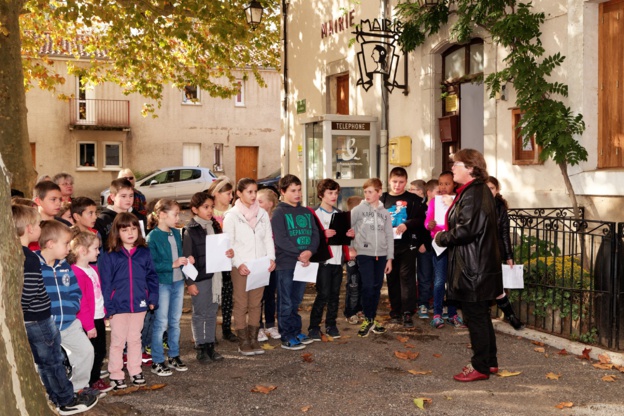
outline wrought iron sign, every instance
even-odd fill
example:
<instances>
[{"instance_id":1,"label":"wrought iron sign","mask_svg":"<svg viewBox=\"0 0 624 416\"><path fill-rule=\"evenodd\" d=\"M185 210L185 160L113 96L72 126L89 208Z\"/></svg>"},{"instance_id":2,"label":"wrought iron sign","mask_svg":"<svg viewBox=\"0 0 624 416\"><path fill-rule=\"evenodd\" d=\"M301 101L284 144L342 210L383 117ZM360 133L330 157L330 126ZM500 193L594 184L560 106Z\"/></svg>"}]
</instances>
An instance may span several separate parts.
<instances>
[{"instance_id":1,"label":"wrought iron sign","mask_svg":"<svg viewBox=\"0 0 624 416\"><path fill-rule=\"evenodd\" d=\"M359 73L357 84L362 86L367 92L373 84L374 75L379 73L386 89L391 92L396 88L404 90L403 94L407 95L407 63L406 54L400 51L398 40L402 30L402 23L397 20L393 21L386 19L361 20L360 25L356 26L356 40L360 45L361 50L357 53ZM403 71L398 70L402 54L404 66ZM402 81L396 78L402 74Z\"/></svg>"}]
</instances>

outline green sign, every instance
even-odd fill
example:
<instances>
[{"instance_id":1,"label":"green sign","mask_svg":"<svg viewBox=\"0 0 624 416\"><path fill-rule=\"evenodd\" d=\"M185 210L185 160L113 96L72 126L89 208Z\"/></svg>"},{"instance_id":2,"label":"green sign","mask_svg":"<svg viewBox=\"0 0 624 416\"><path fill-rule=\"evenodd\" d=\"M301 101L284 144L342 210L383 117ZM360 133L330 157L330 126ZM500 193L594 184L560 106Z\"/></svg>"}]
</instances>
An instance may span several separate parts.
<instances>
[{"instance_id":1,"label":"green sign","mask_svg":"<svg viewBox=\"0 0 624 416\"><path fill-rule=\"evenodd\" d=\"M297 114L305 113L306 111L306 99L302 99L297 101Z\"/></svg>"}]
</instances>

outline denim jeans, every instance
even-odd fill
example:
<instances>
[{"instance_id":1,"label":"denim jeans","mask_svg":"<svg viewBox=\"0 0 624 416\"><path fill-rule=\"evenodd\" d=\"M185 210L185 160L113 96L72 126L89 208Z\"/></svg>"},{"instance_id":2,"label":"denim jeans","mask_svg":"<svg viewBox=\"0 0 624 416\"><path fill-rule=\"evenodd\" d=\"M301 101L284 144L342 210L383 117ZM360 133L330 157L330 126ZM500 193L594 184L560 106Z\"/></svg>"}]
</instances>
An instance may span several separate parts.
<instances>
[{"instance_id":1,"label":"denim jeans","mask_svg":"<svg viewBox=\"0 0 624 416\"><path fill-rule=\"evenodd\" d=\"M439 257L433 252L431 258L434 271L434 288L433 292L434 296L434 315L442 315L445 292L445 286L447 277L448 254L446 250ZM448 316L452 317L457 314L456 307L449 304L448 307Z\"/></svg>"},{"instance_id":2,"label":"denim jeans","mask_svg":"<svg viewBox=\"0 0 624 416\"><path fill-rule=\"evenodd\" d=\"M141 334L142 338L142 349L144 352L147 348L151 348L151 344L153 332L153 324L155 317L155 310L147 310L144 321L143 329Z\"/></svg>"},{"instance_id":3,"label":"denim jeans","mask_svg":"<svg viewBox=\"0 0 624 416\"><path fill-rule=\"evenodd\" d=\"M278 318L279 330L282 340L288 340L295 337L301 332L302 326L302 322L301 317L298 312L298 308L302 301L306 286L306 282L293 281L294 269L288 270L277 270L278 304Z\"/></svg>"},{"instance_id":4,"label":"denim jeans","mask_svg":"<svg viewBox=\"0 0 624 416\"><path fill-rule=\"evenodd\" d=\"M432 296L432 282L434 279L434 273L432 259L431 257L435 255L432 251L426 251L422 253L418 251L416 255L417 265L418 295L419 299L418 302L419 306L426 305L428 308L429 302Z\"/></svg>"},{"instance_id":5,"label":"denim jeans","mask_svg":"<svg viewBox=\"0 0 624 416\"><path fill-rule=\"evenodd\" d=\"M25 323L27 335L34 359L37 366L41 379L52 402L59 407L69 404L73 399L74 394L72 382L68 380L65 368L63 364L64 357L61 347L61 335L52 317L39 321L30 321Z\"/></svg>"},{"instance_id":6,"label":"denim jeans","mask_svg":"<svg viewBox=\"0 0 624 416\"><path fill-rule=\"evenodd\" d=\"M165 359L164 355L163 340L163 335L166 329L168 333L168 345L169 349L168 354L170 358L179 356L180 320L182 312L184 289L184 281L180 280L170 285L164 284L159 284L159 306L155 313L155 318L153 326L152 345L152 359L154 363L163 363Z\"/></svg>"},{"instance_id":7,"label":"denim jeans","mask_svg":"<svg viewBox=\"0 0 624 416\"><path fill-rule=\"evenodd\" d=\"M375 319L380 296L381 288L383 284L384 272L386 264L386 256L382 256L376 257L372 256L358 255L356 258L361 277L362 286L361 293L361 299L363 310L365 317L371 321Z\"/></svg>"},{"instance_id":8,"label":"denim jeans","mask_svg":"<svg viewBox=\"0 0 624 416\"><path fill-rule=\"evenodd\" d=\"M344 315L348 318L356 314L362 310L360 293L361 289L361 276L356 261L350 261L347 263L346 272L347 274L345 290L345 304Z\"/></svg>"},{"instance_id":9,"label":"denim jeans","mask_svg":"<svg viewBox=\"0 0 624 416\"><path fill-rule=\"evenodd\" d=\"M309 329L319 328L322 320L323 310L327 306L326 318L325 323L326 327L336 326L336 322L338 311L339 297L343 271L342 265L330 264L320 264L317 276L316 288L317 294L311 312Z\"/></svg>"}]
</instances>

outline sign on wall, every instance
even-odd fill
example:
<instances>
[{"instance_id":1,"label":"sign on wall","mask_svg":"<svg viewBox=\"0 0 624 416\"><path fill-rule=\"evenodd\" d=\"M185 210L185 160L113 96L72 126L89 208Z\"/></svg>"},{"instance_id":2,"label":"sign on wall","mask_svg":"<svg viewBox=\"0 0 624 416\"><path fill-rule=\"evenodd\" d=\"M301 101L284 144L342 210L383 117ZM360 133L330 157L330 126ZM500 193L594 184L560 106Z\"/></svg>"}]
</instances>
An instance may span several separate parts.
<instances>
[{"instance_id":1,"label":"sign on wall","mask_svg":"<svg viewBox=\"0 0 624 416\"><path fill-rule=\"evenodd\" d=\"M373 86L375 74L379 74L385 88L391 93L395 88L403 89L407 96L407 65L406 54L400 51L398 40L402 30L402 23L397 20L393 21L386 19L361 20L354 33L357 41L360 45L360 51L357 55L358 59L359 77L356 85L360 85L367 91ZM402 68L400 68L401 54L404 59Z\"/></svg>"}]
</instances>

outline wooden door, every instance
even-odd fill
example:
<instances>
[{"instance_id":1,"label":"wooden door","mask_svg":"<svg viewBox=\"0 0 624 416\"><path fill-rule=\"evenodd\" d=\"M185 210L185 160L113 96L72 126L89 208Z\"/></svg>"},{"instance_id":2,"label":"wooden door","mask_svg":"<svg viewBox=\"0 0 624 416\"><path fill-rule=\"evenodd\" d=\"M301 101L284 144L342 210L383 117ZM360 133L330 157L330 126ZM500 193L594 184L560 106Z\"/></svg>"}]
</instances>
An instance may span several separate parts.
<instances>
[{"instance_id":1,"label":"wooden door","mask_svg":"<svg viewBox=\"0 0 624 416\"><path fill-rule=\"evenodd\" d=\"M258 147L251 147L236 146L236 181L242 178L247 178L258 179L257 175L258 157Z\"/></svg>"},{"instance_id":2,"label":"wooden door","mask_svg":"<svg viewBox=\"0 0 624 416\"><path fill-rule=\"evenodd\" d=\"M624 166L624 159L622 154L624 150L624 55L621 40L624 35L624 0L614 0L600 5L599 26L599 86L598 109L599 114L598 133L598 168L615 168Z\"/></svg>"},{"instance_id":3,"label":"wooden door","mask_svg":"<svg viewBox=\"0 0 624 416\"><path fill-rule=\"evenodd\" d=\"M336 108L337 114L349 115L349 75L345 74L336 77L337 91L337 104Z\"/></svg>"}]
</instances>

